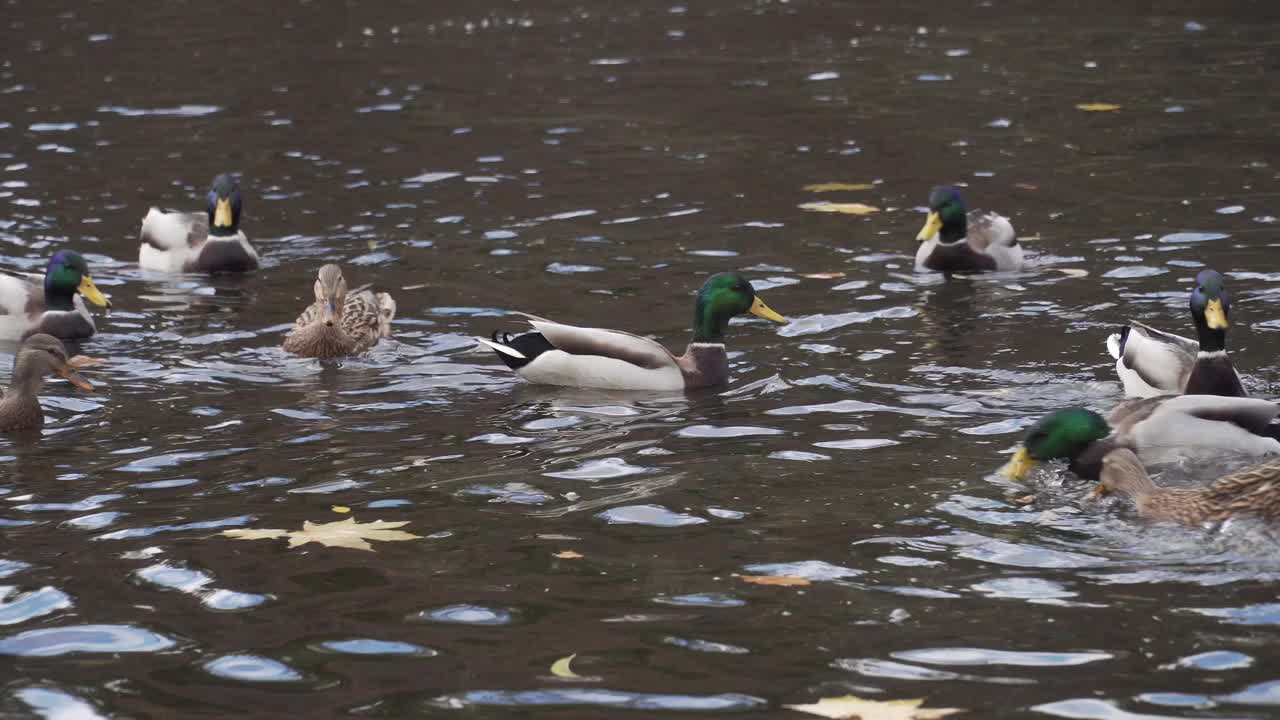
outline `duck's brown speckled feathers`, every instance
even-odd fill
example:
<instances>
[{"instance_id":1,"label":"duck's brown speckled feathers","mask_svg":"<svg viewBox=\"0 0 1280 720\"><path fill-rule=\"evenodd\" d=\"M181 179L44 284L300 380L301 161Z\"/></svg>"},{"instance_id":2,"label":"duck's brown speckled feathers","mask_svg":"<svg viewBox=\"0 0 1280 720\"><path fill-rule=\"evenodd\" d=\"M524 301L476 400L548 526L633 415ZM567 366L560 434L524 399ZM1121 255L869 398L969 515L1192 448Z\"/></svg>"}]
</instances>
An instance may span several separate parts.
<instances>
[{"instance_id":1,"label":"duck's brown speckled feathers","mask_svg":"<svg viewBox=\"0 0 1280 720\"><path fill-rule=\"evenodd\" d=\"M37 396L48 374L58 373L83 390L92 390L92 386L75 371L76 367L92 361L82 357L69 358L66 349L58 339L46 334L35 334L26 339L18 350L9 387L0 398L0 432L41 429L44 424L44 416Z\"/></svg>"},{"instance_id":2,"label":"duck's brown speckled feathers","mask_svg":"<svg viewBox=\"0 0 1280 720\"><path fill-rule=\"evenodd\" d=\"M332 358L362 353L373 347L380 338L391 336L390 324L394 318L396 304L388 293L374 293L364 286L348 292L339 267L333 264L322 267L316 285L316 301L305 309L296 320L294 329L286 338L283 345L285 351L305 357Z\"/></svg>"},{"instance_id":3,"label":"duck's brown speckled feathers","mask_svg":"<svg viewBox=\"0 0 1280 720\"><path fill-rule=\"evenodd\" d=\"M1190 525L1220 521L1239 515L1252 515L1268 520L1280 520L1280 458L1229 474L1202 488L1186 489L1165 489L1154 484L1140 460L1128 449L1118 449L1108 454L1103 462L1101 478L1103 488L1132 498L1140 515L1151 519L1176 522Z\"/></svg>"}]
</instances>

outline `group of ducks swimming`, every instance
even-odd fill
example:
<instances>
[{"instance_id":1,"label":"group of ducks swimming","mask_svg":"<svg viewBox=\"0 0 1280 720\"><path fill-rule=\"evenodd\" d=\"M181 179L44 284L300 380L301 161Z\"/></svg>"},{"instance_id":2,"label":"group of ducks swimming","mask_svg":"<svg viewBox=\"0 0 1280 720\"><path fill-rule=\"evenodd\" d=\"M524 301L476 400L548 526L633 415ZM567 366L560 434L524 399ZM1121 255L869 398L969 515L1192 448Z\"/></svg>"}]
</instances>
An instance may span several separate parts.
<instances>
[{"instance_id":1,"label":"group of ducks swimming","mask_svg":"<svg viewBox=\"0 0 1280 720\"><path fill-rule=\"evenodd\" d=\"M1249 398L1225 350L1230 306L1223 276L1210 269L1197 274L1189 305L1198 337L1194 340L1131 322L1106 341L1127 396L1106 418L1086 408L1070 408L1046 415L1028 429L1022 445L1002 472L1022 482L1038 461L1065 460L1076 475L1099 483L1093 494L1114 492L1133 498L1140 515L1191 524L1222 520L1240 513L1280 519L1280 459L1235 472L1199 489L1162 489L1153 482L1145 466L1206 453L1243 456L1280 455L1280 432L1271 425L1280 409L1273 401ZM480 342L525 380L534 383L617 390L684 390L725 384L730 373L723 335L732 317L748 314L783 324L787 320L766 305L743 275L728 271L710 276L695 295L692 339L679 357L651 339L616 330L567 325L524 313L532 330L516 336L496 332ZM44 425L37 394L46 376L56 373L85 391L93 388L79 371L98 362L80 355L69 355L62 341L84 341L97 331L84 300L107 308L111 304L95 285L84 257L63 249L50 258L40 287L39 277L0 275L0 339L20 339L9 389L0 400L0 431L38 429ZM237 181L224 173L213 180L203 213L166 212L152 207L140 226L139 267L165 273L242 273L257 269L260 257L239 226L243 201ZM397 304L390 295L363 286L349 290L339 265L321 266L314 287L315 301L301 313L281 347L293 355L325 359L360 354L390 335ZM941 186L930 193L927 220L917 237L916 270L952 273L1022 270L1023 252L1009 219L995 213L967 210L958 188Z\"/></svg>"}]
</instances>

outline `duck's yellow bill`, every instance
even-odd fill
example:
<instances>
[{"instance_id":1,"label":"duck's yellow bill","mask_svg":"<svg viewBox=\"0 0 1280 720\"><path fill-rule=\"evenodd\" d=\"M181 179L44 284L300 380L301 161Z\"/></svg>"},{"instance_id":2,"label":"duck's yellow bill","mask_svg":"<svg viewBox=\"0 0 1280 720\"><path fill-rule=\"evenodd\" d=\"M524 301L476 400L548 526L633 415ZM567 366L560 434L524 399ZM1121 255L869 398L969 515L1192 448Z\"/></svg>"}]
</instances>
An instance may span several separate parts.
<instances>
[{"instance_id":1,"label":"duck's yellow bill","mask_svg":"<svg viewBox=\"0 0 1280 720\"><path fill-rule=\"evenodd\" d=\"M749 309L750 313L759 317L780 323L786 323L787 321L785 317L779 314L770 308L757 296Z\"/></svg>"},{"instance_id":2,"label":"duck's yellow bill","mask_svg":"<svg viewBox=\"0 0 1280 720\"><path fill-rule=\"evenodd\" d=\"M91 392L95 389L92 384L68 365L58 370L58 374L67 380L76 387L87 392Z\"/></svg>"},{"instance_id":3,"label":"duck's yellow bill","mask_svg":"<svg viewBox=\"0 0 1280 720\"><path fill-rule=\"evenodd\" d=\"M1027 476L1037 463L1035 459L1031 457L1026 448L1022 447L1017 450L1010 461L998 472L1004 476L1016 481L1021 481Z\"/></svg>"},{"instance_id":4,"label":"duck's yellow bill","mask_svg":"<svg viewBox=\"0 0 1280 720\"><path fill-rule=\"evenodd\" d=\"M916 239L921 243L936 235L941 228L942 224L939 214L935 211L930 211L927 217L925 224L918 234Z\"/></svg>"},{"instance_id":5,"label":"duck's yellow bill","mask_svg":"<svg viewBox=\"0 0 1280 720\"><path fill-rule=\"evenodd\" d=\"M1207 325L1211 329L1223 330L1228 328L1229 324L1222 303L1218 298L1213 300L1209 300L1205 309L1205 317Z\"/></svg>"},{"instance_id":6,"label":"duck's yellow bill","mask_svg":"<svg viewBox=\"0 0 1280 720\"><path fill-rule=\"evenodd\" d=\"M111 303L101 292L96 286L89 275L83 275L77 289L79 293L91 302L99 306L110 307Z\"/></svg>"},{"instance_id":7,"label":"duck's yellow bill","mask_svg":"<svg viewBox=\"0 0 1280 720\"><path fill-rule=\"evenodd\" d=\"M218 198L215 203L215 210L213 222L215 227L223 227L230 228L233 223L230 199L226 198Z\"/></svg>"}]
</instances>

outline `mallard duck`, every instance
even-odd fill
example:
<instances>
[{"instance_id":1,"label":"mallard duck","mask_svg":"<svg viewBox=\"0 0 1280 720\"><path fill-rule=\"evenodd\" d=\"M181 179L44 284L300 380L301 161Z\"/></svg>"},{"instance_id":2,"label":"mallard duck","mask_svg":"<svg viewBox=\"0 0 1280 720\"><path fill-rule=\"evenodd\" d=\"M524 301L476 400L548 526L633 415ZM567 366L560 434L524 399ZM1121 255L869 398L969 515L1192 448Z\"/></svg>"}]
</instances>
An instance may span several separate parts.
<instances>
[{"instance_id":1,"label":"mallard duck","mask_svg":"<svg viewBox=\"0 0 1280 720\"><path fill-rule=\"evenodd\" d=\"M82 390L93 391L93 386L75 370L96 362L83 356L68 357L66 350L61 341L48 334L38 333L30 336L18 348L9 387L0 398L0 431L37 430L43 427L44 416L37 396L48 375L55 372Z\"/></svg>"},{"instance_id":2,"label":"mallard duck","mask_svg":"<svg viewBox=\"0 0 1280 720\"><path fill-rule=\"evenodd\" d=\"M1226 350L1226 331L1229 326L1229 301L1223 276L1214 270L1207 269L1198 272L1190 297L1189 306L1199 341L1157 330L1133 321L1107 340L1108 351L1116 361L1116 369L1127 396L1150 397L1163 394L1197 394L1242 397L1247 395Z\"/></svg>"},{"instance_id":3,"label":"mallard duck","mask_svg":"<svg viewBox=\"0 0 1280 720\"><path fill-rule=\"evenodd\" d=\"M1103 456L1099 484L1093 494L1099 496L1108 492L1114 492L1133 499L1140 516L1191 525L1225 520L1238 515L1251 515L1270 520L1280 519L1280 460L1273 460L1237 471L1222 477L1205 487L1190 489L1162 489L1154 483L1139 458L1129 449L1118 448Z\"/></svg>"},{"instance_id":4,"label":"mallard duck","mask_svg":"<svg viewBox=\"0 0 1280 720\"><path fill-rule=\"evenodd\" d=\"M142 221L140 236L139 263L143 269L171 273L234 273L251 271L259 267L259 256L239 226L242 204L239 183L228 174L219 174L213 181L207 196L205 213L166 212L152 207Z\"/></svg>"},{"instance_id":5,"label":"mallard duck","mask_svg":"<svg viewBox=\"0 0 1280 720\"><path fill-rule=\"evenodd\" d=\"M91 337L96 331L95 323L84 302L84 298L99 306L110 307L110 302L94 284L86 260L79 254L70 250L59 250L49 259L43 279L43 289L38 285L39 275L0 275L0 338L14 340L38 333L45 333L64 340L79 340Z\"/></svg>"},{"instance_id":6,"label":"mallard duck","mask_svg":"<svg viewBox=\"0 0 1280 720\"><path fill-rule=\"evenodd\" d=\"M1165 396L1126 400L1117 405L1105 420L1099 413L1078 407L1060 410L1043 417L1027 430L1023 445L1001 472L1014 480L1023 480L1037 462L1058 459L1069 461L1070 470L1083 479L1098 480L1103 456L1118 447L1135 451L1147 463L1167 462L1183 457L1217 454L1256 456L1280 452L1280 441L1271 435L1270 423L1280 411L1280 406L1268 400L1200 395Z\"/></svg>"},{"instance_id":7,"label":"mallard duck","mask_svg":"<svg viewBox=\"0 0 1280 720\"><path fill-rule=\"evenodd\" d=\"M380 338L391 336L390 325L396 310L396 303L388 293L374 293L363 286L349 292L339 265L327 264L320 268L314 288L316 301L306 308L297 319L294 328L284 340L283 349L287 352L305 357L332 358L362 353L374 346Z\"/></svg>"},{"instance_id":8,"label":"mallard duck","mask_svg":"<svg viewBox=\"0 0 1280 720\"><path fill-rule=\"evenodd\" d=\"M950 186L934 187L929 197L929 212L925 224L916 237L920 243L915 260L916 270L945 272L1015 271L1023 268L1023 250L1008 219L996 213L979 211L966 212L966 206L957 188Z\"/></svg>"},{"instance_id":9,"label":"mallard duck","mask_svg":"<svg viewBox=\"0 0 1280 720\"><path fill-rule=\"evenodd\" d=\"M628 390L674 390L719 385L727 382L729 367L724 341L724 331L732 317L746 313L784 324L786 319L768 307L755 293L749 281L737 272L714 274L703 284L696 297L692 337L683 356L677 357L660 344L650 339L620 331L566 325L523 313L535 331L513 337L495 332L490 340L477 338L478 342L494 351L505 364L529 382L565 386Z\"/></svg>"}]
</instances>

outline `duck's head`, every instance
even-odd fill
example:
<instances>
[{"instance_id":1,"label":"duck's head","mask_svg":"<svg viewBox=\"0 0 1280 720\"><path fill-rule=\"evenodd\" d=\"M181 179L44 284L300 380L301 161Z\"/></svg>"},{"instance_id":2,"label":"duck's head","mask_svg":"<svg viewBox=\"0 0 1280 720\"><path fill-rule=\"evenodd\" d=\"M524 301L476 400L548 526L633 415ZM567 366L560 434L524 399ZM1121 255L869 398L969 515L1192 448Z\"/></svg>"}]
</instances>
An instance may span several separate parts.
<instances>
[{"instance_id":1,"label":"duck's head","mask_svg":"<svg viewBox=\"0 0 1280 720\"><path fill-rule=\"evenodd\" d=\"M1229 300L1225 285L1225 280L1221 274L1211 269L1204 269L1197 274L1189 303L1195 324L1201 336L1202 350L1225 350L1225 332L1229 325ZM1204 347L1207 339L1210 347Z\"/></svg>"},{"instance_id":2,"label":"duck's head","mask_svg":"<svg viewBox=\"0 0 1280 720\"><path fill-rule=\"evenodd\" d=\"M229 174L224 173L215 177L206 198L209 229L210 234L216 236L228 236L237 234L241 214L242 200L238 182Z\"/></svg>"},{"instance_id":3,"label":"duck's head","mask_svg":"<svg viewBox=\"0 0 1280 720\"><path fill-rule=\"evenodd\" d=\"M19 348L15 363L12 382L16 386L26 385L38 387L47 375L56 374L66 379L78 388L87 391L92 391L94 386L76 371L97 361L81 356L69 357L63 343L51 335L39 333L27 338Z\"/></svg>"},{"instance_id":4,"label":"duck's head","mask_svg":"<svg viewBox=\"0 0 1280 720\"><path fill-rule=\"evenodd\" d=\"M784 324L786 319L770 308L756 295L750 282L741 274L734 272L726 272L711 276L701 287L696 297L693 342L723 343L723 332L732 317L746 313Z\"/></svg>"},{"instance_id":5,"label":"duck's head","mask_svg":"<svg viewBox=\"0 0 1280 720\"><path fill-rule=\"evenodd\" d=\"M1093 443L1110 435L1111 429L1106 420L1097 413L1083 408L1075 407L1057 411L1045 416L1029 427L1024 437L1023 445L1000 472L1011 479L1021 481L1038 462L1060 459L1074 461Z\"/></svg>"},{"instance_id":6,"label":"duck's head","mask_svg":"<svg viewBox=\"0 0 1280 720\"><path fill-rule=\"evenodd\" d=\"M951 242L965 237L967 232L967 209L958 189L953 186L937 186L931 192L929 198L929 210L925 224L917 236L917 241L924 242L940 233L940 241Z\"/></svg>"},{"instance_id":7,"label":"duck's head","mask_svg":"<svg viewBox=\"0 0 1280 720\"><path fill-rule=\"evenodd\" d=\"M59 250L49 259L45 275L45 289L46 303L51 309L68 310L73 309L72 298L77 292L96 305L110 307L110 302L95 285L91 277L87 262L79 253L69 250Z\"/></svg>"},{"instance_id":8,"label":"duck's head","mask_svg":"<svg viewBox=\"0 0 1280 720\"><path fill-rule=\"evenodd\" d=\"M1147 472L1142 462L1130 449L1118 448L1107 453L1102 460L1098 484L1090 496L1100 497L1109 493L1117 493L1130 497L1138 497L1158 489Z\"/></svg>"},{"instance_id":9,"label":"duck's head","mask_svg":"<svg viewBox=\"0 0 1280 720\"><path fill-rule=\"evenodd\" d=\"M326 264L320 268L314 288L316 301L321 307L321 318L325 325L331 327L340 320L342 309L345 301L348 288L339 266L335 264Z\"/></svg>"}]
</instances>

